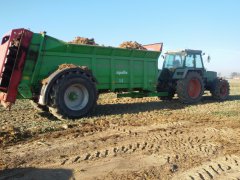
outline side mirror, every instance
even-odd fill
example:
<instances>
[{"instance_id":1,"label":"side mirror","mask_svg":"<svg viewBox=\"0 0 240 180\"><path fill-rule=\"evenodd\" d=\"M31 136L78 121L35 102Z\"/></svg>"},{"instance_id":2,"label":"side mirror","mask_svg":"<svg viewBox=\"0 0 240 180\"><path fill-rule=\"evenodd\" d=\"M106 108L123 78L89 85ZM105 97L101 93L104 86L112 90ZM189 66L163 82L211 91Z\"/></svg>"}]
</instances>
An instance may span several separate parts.
<instances>
[{"instance_id":1,"label":"side mirror","mask_svg":"<svg viewBox=\"0 0 240 180\"><path fill-rule=\"evenodd\" d=\"M207 60L208 64L211 60L211 58L208 54Z\"/></svg>"},{"instance_id":2,"label":"side mirror","mask_svg":"<svg viewBox=\"0 0 240 180\"><path fill-rule=\"evenodd\" d=\"M202 56L205 56L205 53L202 53Z\"/></svg>"}]
</instances>

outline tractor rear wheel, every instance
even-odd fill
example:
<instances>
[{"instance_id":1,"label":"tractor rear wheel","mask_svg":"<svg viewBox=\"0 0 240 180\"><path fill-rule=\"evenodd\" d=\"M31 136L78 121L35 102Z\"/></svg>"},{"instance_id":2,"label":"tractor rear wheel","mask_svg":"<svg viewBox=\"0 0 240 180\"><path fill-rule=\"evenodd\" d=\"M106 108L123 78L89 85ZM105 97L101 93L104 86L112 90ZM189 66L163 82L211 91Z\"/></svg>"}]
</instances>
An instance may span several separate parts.
<instances>
[{"instance_id":1,"label":"tractor rear wheel","mask_svg":"<svg viewBox=\"0 0 240 180\"><path fill-rule=\"evenodd\" d=\"M202 98L204 91L204 83L202 78L200 74L196 72L189 72L185 79L178 80L177 83L177 93L180 101L187 104L190 104L199 102Z\"/></svg>"},{"instance_id":2,"label":"tractor rear wheel","mask_svg":"<svg viewBox=\"0 0 240 180\"><path fill-rule=\"evenodd\" d=\"M50 96L51 102L51 104L49 108L50 112L59 119L74 119L81 118L89 114L94 108L96 104L97 98L97 93L96 86L86 74L82 72L77 73L66 74L61 77L61 78L57 80L52 88Z\"/></svg>"},{"instance_id":3,"label":"tractor rear wheel","mask_svg":"<svg viewBox=\"0 0 240 180\"><path fill-rule=\"evenodd\" d=\"M214 81L212 89L210 91L212 95L212 96L214 99L222 101L227 99L229 96L230 90L230 86L228 81L223 79L219 79L219 78Z\"/></svg>"}]
</instances>

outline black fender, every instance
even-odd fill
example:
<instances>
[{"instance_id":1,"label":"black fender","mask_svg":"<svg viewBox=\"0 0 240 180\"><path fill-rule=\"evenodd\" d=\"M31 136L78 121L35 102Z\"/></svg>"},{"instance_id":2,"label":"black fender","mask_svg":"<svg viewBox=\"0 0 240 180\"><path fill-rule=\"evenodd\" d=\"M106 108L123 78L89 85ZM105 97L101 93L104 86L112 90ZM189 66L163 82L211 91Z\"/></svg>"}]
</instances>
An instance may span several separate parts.
<instances>
[{"instance_id":1,"label":"black fender","mask_svg":"<svg viewBox=\"0 0 240 180\"><path fill-rule=\"evenodd\" d=\"M38 102L41 105L47 105L49 100L49 95L51 88L54 84L62 75L73 72L73 73L79 71L85 73L93 82L97 84L97 82L96 78L92 75L91 71L81 68L81 66L77 67L77 66L75 67L68 67L63 69L59 69L54 72L49 76L45 79L43 81L43 86L42 86Z\"/></svg>"}]
</instances>

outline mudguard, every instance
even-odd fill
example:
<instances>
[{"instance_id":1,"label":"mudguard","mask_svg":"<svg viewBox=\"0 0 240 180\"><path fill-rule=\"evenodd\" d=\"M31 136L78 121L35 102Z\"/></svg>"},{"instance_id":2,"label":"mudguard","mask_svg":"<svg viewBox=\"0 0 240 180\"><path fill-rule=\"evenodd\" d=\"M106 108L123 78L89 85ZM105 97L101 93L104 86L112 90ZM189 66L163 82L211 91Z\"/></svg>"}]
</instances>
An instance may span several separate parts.
<instances>
[{"instance_id":1,"label":"mudguard","mask_svg":"<svg viewBox=\"0 0 240 180\"><path fill-rule=\"evenodd\" d=\"M57 79L58 79L63 75L67 73L79 71L79 70L87 74L87 76L91 77L93 82L97 83L97 81L95 77L94 78L90 71L86 71L82 68L77 66L73 68L71 67L67 68L59 69L54 72L48 77L42 81L43 86L42 86L38 102L41 105L46 105L48 104L49 96L48 96L50 92L52 86L53 86Z\"/></svg>"}]
</instances>

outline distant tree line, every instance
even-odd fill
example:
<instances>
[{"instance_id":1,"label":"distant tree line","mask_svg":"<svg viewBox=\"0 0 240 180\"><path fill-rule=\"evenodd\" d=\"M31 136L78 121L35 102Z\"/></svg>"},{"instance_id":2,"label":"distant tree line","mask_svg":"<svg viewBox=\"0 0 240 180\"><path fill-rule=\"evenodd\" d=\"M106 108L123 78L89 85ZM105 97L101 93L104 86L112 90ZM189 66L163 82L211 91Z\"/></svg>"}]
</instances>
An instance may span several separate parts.
<instances>
[{"instance_id":1,"label":"distant tree line","mask_svg":"<svg viewBox=\"0 0 240 180\"><path fill-rule=\"evenodd\" d=\"M232 72L231 74L231 78L240 78L240 73L236 72Z\"/></svg>"}]
</instances>

